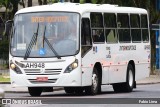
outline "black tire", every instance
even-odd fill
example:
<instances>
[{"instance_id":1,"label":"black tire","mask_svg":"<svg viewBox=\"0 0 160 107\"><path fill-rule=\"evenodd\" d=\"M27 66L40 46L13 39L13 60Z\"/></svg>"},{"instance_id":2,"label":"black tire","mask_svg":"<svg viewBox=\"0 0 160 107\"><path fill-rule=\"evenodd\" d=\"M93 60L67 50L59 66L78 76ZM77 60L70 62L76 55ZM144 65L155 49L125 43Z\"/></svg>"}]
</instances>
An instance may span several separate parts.
<instances>
[{"instance_id":1,"label":"black tire","mask_svg":"<svg viewBox=\"0 0 160 107\"><path fill-rule=\"evenodd\" d=\"M124 89L124 83L117 83L112 85L113 87L114 92L118 93L119 92L123 92L124 91L123 87Z\"/></svg>"},{"instance_id":2,"label":"black tire","mask_svg":"<svg viewBox=\"0 0 160 107\"><path fill-rule=\"evenodd\" d=\"M135 80L134 72L133 68L131 64L129 64L127 69L127 73L126 82L124 83L119 83L113 84L113 88L115 92L132 92L133 88L134 88L134 84Z\"/></svg>"},{"instance_id":3,"label":"black tire","mask_svg":"<svg viewBox=\"0 0 160 107\"><path fill-rule=\"evenodd\" d=\"M132 92L134 87L135 78L134 74L134 70L131 64L129 64L127 70L127 80L125 84L125 88L124 91L127 92Z\"/></svg>"},{"instance_id":4,"label":"black tire","mask_svg":"<svg viewBox=\"0 0 160 107\"><path fill-rule=\"evenodd\" d=\"M92 85L90 86L85 87L85 93L88 95L95 95L99 93L101 88L101 82L99 74L96 68L94 68L92 76Z\"/></svg>"},{"instance_id":5,"label":"black tire","mask_svg":"<svg viewBox=\"0 0 160 107\"><path fill-rule=\"evenodd\" d=\"M77 95L83 94L84 88L82 87L76 87L75 90L75 94L79 94Z\"/></svg>"},{"instance_id":6,"label":"black tire","mask_svg":"<svg viewBox=\"0 0 160 107\"><path fill-rule=\"evenodd\" d=\"M29 94L32 96L40 96L43 90L43 88L41 87L28 87Z\"/></svg>"},{"instance_id":7,"label":"black tire","mask_svg":"<svg viewBox=\"0 0 160 107\"><path fill-rule=\"evenodd\" d=\"M75 92L75 88L73 87L64 87L65 92L69 94L74 93Z\"/></svg>"}]
</instances>

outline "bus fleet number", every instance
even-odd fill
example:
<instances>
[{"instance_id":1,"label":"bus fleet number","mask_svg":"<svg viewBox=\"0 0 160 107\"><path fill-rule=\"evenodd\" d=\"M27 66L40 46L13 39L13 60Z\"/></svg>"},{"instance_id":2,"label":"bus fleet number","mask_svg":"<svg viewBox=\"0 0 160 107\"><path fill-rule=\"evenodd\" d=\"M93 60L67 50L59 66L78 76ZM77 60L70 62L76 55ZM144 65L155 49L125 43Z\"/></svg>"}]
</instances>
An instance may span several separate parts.
<instances>
[{"instance_id":1,"label":"bus fleet number","mask_svg":"<svg viewBox=\"0 0 160 107\"><path fill-rule=\"evenodd\" d=\"M45 64L43 63L27 63L25 67L26 68L45 68Z\"/></svg>"}]
</instances>

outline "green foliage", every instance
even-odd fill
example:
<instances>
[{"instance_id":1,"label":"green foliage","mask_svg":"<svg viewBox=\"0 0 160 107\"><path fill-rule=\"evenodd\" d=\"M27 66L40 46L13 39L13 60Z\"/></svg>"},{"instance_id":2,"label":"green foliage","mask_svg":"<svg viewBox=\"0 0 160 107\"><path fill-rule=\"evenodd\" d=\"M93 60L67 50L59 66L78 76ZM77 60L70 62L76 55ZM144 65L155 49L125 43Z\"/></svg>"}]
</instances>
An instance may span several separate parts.
<instances>
[{"instance_id":1,"label":"green foliage","mask_svg":"<svg viewBox=\"0 0 160 107\"><path fill-rule=\"evenodd\" d=\"M81 5L82 4L86 2L86 0L80 0Z\"/></svg>"},{"instance_id":2,"label":"green foliage","mask_svg":"<svg viewBox=\"0 0 160 107\"><path fill-rule=\"evenodd\" d=\"M59 0L47 0L48 3L55 3L59 2Z\"/></svg>"},{"instance_id":3,"label":"green foliage","mask_svg":"<svg viewBox=\"0 0 160 107\"><path fill-rule=\"evenodd\" d=\"M91 0L92 3L95 4L99 1L97 0Z\"/></svg>"},{"instance_id":4,"label":"green foliage","mask_svg":"<svg viewBox=\"0 0 160 107\"><path fill-rule=\"evenodd\" d=\"M0 74L0 82L10 82L10 80L9 76L1 76Z\"/></svg>"},{"instance_id":5,"label":"green foliage","mask_svg":"<svg viewBox=\"0 0 160 107\"><path fill-rule=\"evenodd\" d=\"M8 60L9 50L9 40L2 40L4 41L0 41L0 58L6 60Z\"/></svg>"},{"instance_id":6,"label":"green foliage","mask_svg":"<svg viewBox=\"0 0 160 107\"><path fill-rule=\"evenodd\" d=\"M5 19L3 20L10 20L8 19L8 15L9 13L7 12L11 12L12 19L14 15L18 9L18 5L21 0L0 0L0 7L5 7L6 8L5 13Z\"/></svg>"}]
</instances>

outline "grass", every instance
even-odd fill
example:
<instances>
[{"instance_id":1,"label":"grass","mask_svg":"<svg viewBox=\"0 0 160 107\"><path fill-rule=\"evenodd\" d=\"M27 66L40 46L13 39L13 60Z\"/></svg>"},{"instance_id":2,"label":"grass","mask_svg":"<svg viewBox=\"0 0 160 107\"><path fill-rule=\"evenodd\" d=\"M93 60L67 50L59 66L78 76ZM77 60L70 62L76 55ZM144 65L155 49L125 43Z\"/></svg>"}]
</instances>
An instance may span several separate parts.
<instances>
[{"instance_id":1,"label":"grass","mask_svg":"<svg viewBox=\"0 0 160 107\"><path fill-rule=\"evenodd\" d=\"M8 69L8 67L9 69L8 64L0 64L0 69L3 70Z\"/></svg>"},{"instance_id":2,"label":"grass","mask_svg":"<svg viewBox=\"0 0 160 107\"><path fill-rule=\"evenodd\" d=\"M10 80L9 76L4 76L0 75L0 83L3 82L10 82Z\"/></svg>"}]
</instances>

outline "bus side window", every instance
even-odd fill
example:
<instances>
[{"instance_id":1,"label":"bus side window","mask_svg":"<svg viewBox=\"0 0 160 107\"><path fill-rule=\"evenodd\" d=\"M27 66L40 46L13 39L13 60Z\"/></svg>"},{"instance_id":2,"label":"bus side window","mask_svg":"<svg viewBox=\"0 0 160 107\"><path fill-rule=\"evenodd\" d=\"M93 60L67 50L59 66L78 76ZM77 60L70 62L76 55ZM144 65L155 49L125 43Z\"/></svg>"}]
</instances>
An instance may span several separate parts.
<instances>
[{"instance_id":1,"label":"bus side window","mask_svg":"<svg viewBox=\"0 0 160 107\"><path fill-rule=\"evenodd\" d=\"M105 32L106 42L109 43L117 43L118 41L118 39L116 29L117 28L116 21L116 17L115 13L104 13L104 20Z\"/></svg>"},{"instance_id":2,"label":"bus side window","mask_svg":"<svg viewBox=\"0 0 160 107\"><path fill-rule=\"evenodd\" d=\"M140 23L140 18L139 14L130 14L130 24L131 30L132 42L141 42L141 36Z\"/></svg>"},{"instance_id":3,"label":"bus side window","mask_svg":"<svg viewBox=\"0 0 160 107\"><path fill-rule=\"evenodd\" d=\"M147 15L142 14L141 17L141 22L142 36L143 42L148 42L149 41L149 37L148 26Z\"/></svg>"},{"instance_id":4,"label":"bus side window","mask_svg":"<svg viewBox=\"0 0 160 107\"><path fill-rule=\"evenodd\" d=\"M118 13L117 16L117 20L118 30L119 38L119 42L131 42L130 32L129 23L129 18L128 14L120 13Z\"/></svg>"},{"instance_id":5,"label":"bus side window","mask_svg":"<svg viewBox=\"0 0 160 107\"><path fill-rule=\"evenodd\" d=\"M95 12L92 12L90 15L91 20L91 24L92 34L93 42L98 43L104 43L105 39L104 34L103 19L102 13L98 12L100 13L96 12L98 13Z\"/></svg>"},{"instance_id":6,"label":"bus side window","mask_svg":"<svg viewBox=\"0 0 160 107\"><path fill-rule=\"evenodd\" d=\"M91 37L90 26L90 22L88 18L83 18L82 21L82 31L81 36L82 34L81 39L81 44L84 45L92 45Z\"/></svg>"},{"instance_id":7,"label":"bus side window","mask_svg":"<svg viewBox=\"0 0 160 107\"><path fill-rule=\"evenodd\" d=\"M90 22L89 18L84 18L82 19L81 34L81 46L82 44L81 50L81 54L83 58L85 54L91 49L92 45L91 33Z\"/></svg>"}]
</instances>

